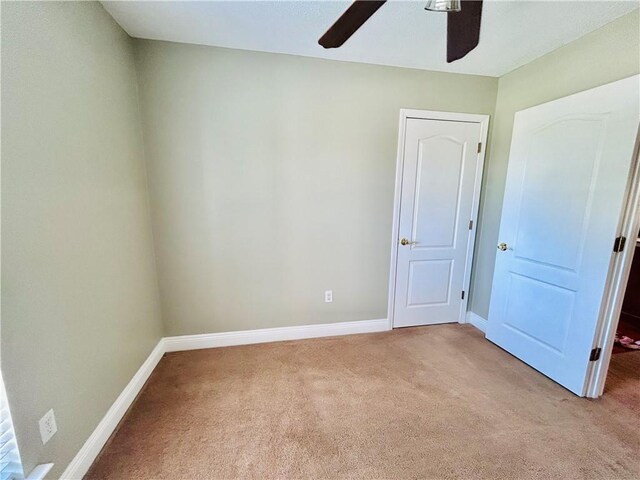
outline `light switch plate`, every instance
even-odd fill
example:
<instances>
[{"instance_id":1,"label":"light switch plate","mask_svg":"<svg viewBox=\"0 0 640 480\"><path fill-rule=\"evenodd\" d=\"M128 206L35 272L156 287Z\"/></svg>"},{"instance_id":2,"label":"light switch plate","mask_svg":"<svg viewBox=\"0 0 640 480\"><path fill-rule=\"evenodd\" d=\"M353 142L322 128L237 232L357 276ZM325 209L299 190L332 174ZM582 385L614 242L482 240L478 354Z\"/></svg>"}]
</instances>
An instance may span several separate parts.
<instances>
[{"instance_id":1,"label":"light switch plate","mask_svg":"<svg viewBox=\"0 0 640 480\"><path fill-rule=\"evenodd\" d=\"M57 431L57 427L54 412L52 408L40 419L39 424L40 433L43 444L46 444Z\"/></svg>"}]
</instances>

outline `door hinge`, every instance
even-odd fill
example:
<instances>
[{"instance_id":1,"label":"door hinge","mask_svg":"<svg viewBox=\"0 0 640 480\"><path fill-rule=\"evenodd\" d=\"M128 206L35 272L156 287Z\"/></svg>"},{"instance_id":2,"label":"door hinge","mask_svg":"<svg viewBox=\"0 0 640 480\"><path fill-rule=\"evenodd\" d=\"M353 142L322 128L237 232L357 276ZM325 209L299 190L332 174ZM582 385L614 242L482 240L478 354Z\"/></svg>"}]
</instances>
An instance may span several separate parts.
<instances>
[{"instance_id":1,"label":"door hinge","mask_svg":"<svg viewBox=\"0 0 640 480\"><path fill-rule=\"evenodd\" d=\"M462 291L461 295L461 299L464 300L465 296L465 291Z\"/></svg>"},{"instance_id":2,"label":"door hinge","mask_svg":"<svg viewBox=\"0 0 640 480\"><path fill-rule=\"evenodd\" d=\"M599 347L595 347L597 348L592 349L590 354L589 361L598 361L600 358L601 353L602 349Z\"/></svg>"},{"instance_id":3,"label":"door hinge","mask_svg":"<svg viewBox=\"0 0 640 480\"><path fill-rule=\"evenodd\" d=\"M470 220L469 223L469 230L472 230L473 228L473 220Z\"/></svg>"},{"instance_id":4,"label":"door hinge","mask_svg":"<svg viewBox=\"0 0 640 480\"><path fill-rule=\"evenodd\" d=\"M626 237L622 236L615 238L613 250L616 254L617 253L623 252L626 242Z\"/></svg>"},{"instance_id":5,"label":"door hinge","mask_svg":"<svg viewBox=\"0 0 640 480\"><path fill-rule=\"evenodd\" d=\"M482 148L482 143L478 143L477 148L477 153L480 153Z\"/></svg>"}]
</instances>

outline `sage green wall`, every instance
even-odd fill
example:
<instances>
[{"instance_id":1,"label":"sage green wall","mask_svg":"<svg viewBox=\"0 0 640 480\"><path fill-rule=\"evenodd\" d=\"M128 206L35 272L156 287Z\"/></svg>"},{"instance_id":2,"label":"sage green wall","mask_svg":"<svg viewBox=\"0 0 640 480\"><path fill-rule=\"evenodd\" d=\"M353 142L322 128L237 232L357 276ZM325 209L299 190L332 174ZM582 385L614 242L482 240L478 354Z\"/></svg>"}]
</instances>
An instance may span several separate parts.
<instances>
[{"instance_id":1,"label":"sage green wall","mask_svg":"<svg viewBox=\"0 0 640 480\"><path fill-rule=\"evenodd\" d=\"M486 319L488 313L500 219L514 115L517 111L630 76L640 72L640 9L621 18L500 78L491 141L491 152L486 166L481 207L481 212L472 283L471 310Z\"/></svg>"},{"instance_id":2,"label":"sage green wall","mask_svg":"<svg viewBox=\"0 0 640 480\"><path fill-rule=\"evenodd\" d=\"M2 2L2 147L2 368L26 473L37 463L56 462L50 477L58 478L160 339L162 328L154 263L132 41L96 2L47 3ZM41 443L37 420L52 407L55 411L59 431L45 447Z\"/></svg>"},{"instance_id":3,"label":"sage green wall","mask_svg":"<svg viewBox=\"0 0 640 480\"><path fill-rule=\"evenodd\" d=\"M136 41L136 49L163 315L167 336L382 318L387 316L387 296L399 109L410 108L492 114L496 99L497 78L441 73L155 41ZM331 288L334 293L334 303L323 303L323 292Z\"/></svg>"}]
</instances>

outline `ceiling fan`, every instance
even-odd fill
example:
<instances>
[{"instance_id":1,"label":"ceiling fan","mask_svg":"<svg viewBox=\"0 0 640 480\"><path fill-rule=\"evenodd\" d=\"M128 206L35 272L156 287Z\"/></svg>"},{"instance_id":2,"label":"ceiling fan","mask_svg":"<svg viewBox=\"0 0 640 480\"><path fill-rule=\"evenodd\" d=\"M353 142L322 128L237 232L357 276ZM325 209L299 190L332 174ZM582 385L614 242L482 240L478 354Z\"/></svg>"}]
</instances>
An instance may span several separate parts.
<instances>
[{"instance_id":1,"label":"ceiling fan","mask_svg":"<svg viewBox=\"0 0 640 480\"><path fill-rule=\"evenodd\" d=\"M482 6L482 0L428 0L426 10L438 11L447 13L447 63L461 59L478 45L479 41ZM337 48L341 46L384 4L387 0L355 0L319 40L319 44L325 48Z\"/></svg>"}]
</instances>

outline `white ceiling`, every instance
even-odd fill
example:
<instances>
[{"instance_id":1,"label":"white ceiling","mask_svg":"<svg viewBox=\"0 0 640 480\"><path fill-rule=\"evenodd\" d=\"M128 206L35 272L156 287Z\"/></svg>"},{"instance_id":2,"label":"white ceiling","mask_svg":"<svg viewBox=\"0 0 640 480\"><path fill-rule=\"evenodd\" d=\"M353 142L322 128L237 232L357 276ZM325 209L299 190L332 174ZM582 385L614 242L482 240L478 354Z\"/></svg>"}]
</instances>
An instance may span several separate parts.
<instances>
[{"instance_id":1,"label":"white ceiling","mask_svg":"<svg viewBox=\"0 0 640 480\"><path fill-rule=\"evenodd\" d=\"M637 8L639 1L510 1L484 0L480 45L464 58L451 64L446 64L446 14L424 11L425 1L389 1L339 49L324 50L316 41L351 3L342 1L199 1L191 2L169 1L139 1L101 2L123 29L132 37L290 54L347 61L494 76L500 76L588 33Z\"/></svg>"}]
</instances>

